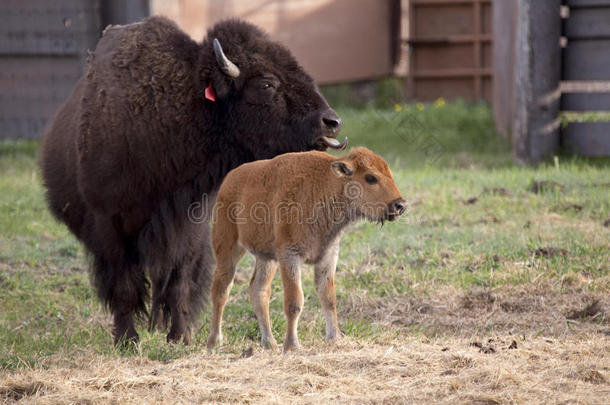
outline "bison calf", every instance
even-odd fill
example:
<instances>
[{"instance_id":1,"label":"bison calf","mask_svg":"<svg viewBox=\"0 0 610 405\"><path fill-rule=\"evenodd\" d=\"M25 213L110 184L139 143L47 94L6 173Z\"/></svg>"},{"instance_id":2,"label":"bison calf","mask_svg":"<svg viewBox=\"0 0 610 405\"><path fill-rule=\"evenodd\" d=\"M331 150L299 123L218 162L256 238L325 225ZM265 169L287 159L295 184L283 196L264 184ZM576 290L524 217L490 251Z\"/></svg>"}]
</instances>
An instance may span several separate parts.
<instances>
[{"instance_id":1,"label":"bison calf","mask_svg":"<svg viewBox=\"0 0 610 405\"><path fill-rule=\"evenodd\" d=\"M361 146L352 150L347 156L340 158L321 152L288 153L269 160L262 160L245 164L229 172L219 190L214 213L213 246L217 260L212 287L213 312L211 332L207 344L209 351L222 340L221 318L234 277L237 262L247 250L256 256L255 270L250 283L250 296L262 335L261 343L264 348L276 348L277 344L273 336L269 316L270 285L279 264L284 288L284 309L287 320L287 334L284 343L284 352L298 348L297 323L304 301L301 285L301 267L303 263L314 265L316 291L321 301L326 322L326 340L334 339L339 333L337 321L334 277L341 235L346 226L360 219L381 222L394 220L405 211L405 202L396 186L387 164L382 158Z\"/></svg>"}]
</instances>

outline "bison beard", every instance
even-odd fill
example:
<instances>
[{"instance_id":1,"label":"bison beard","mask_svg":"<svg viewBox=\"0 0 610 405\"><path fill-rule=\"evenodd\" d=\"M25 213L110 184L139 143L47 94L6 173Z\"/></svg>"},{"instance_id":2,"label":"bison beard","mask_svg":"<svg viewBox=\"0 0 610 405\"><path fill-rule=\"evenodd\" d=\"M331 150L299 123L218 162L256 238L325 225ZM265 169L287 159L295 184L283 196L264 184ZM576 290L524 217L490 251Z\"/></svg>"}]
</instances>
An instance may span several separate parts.
<instances>
[{"instance_id":1,"label":"bison beard","mask_svg":"<svg viewBox=\"0 0 610 405\"><path fill-rule=\"evenodd\" d=\"M189 340L191 327L208 299L213 260L210 247L208 222L191 222L188 217L189 206L207 196L207 207L210 211L214 194L227 172L245 162L272 157L281 153L346 146L335 139L340 129L341 121L317 90L314 83L284 47L271 41L256 26L230 19L213 27L201 44L197 44L166 18L152 17L140 23L107 29L90 58L87 73L78 83L43 138L42 169L51 211L81 240L92 257L92 279L99 296L113 313L115 343L122 339L138 339L133 317L147 314L149 282L152 289L151 326L170 327L168 341ZM205 99L204 94L209 85L215 94L214 100Z\"/></svg>"}]
</instances>

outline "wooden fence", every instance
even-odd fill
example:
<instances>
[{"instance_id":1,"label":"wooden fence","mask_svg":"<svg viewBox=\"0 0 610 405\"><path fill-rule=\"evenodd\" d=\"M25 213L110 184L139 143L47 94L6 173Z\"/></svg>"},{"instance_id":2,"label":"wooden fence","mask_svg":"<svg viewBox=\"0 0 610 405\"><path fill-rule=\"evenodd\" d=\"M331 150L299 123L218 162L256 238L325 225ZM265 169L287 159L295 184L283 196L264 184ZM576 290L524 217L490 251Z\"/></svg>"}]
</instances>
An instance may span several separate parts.
<instances>
[{"instance_id":1,"label":"wooden fence","mask_svg":"<svg viewBox=\"0 0 610 405\"><path fill-rule=\"evenodd\" d=\"M407 86L409 98L425 101L430 101L440 97L451 99L461 98L469 101L492 100L492 0L411 0L408 11L410 18L409 35L407 40L410 46L409 59L409 72Z\"/></svg>"}]
</instances>

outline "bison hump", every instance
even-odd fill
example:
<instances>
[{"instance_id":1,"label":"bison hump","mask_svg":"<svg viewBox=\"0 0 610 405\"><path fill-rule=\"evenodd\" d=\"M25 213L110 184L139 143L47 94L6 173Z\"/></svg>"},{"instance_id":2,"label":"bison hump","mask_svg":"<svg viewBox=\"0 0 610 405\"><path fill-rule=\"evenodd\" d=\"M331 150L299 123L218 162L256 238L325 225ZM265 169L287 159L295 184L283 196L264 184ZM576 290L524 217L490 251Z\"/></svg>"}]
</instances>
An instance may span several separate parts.
<instances>
[{"instance_id":1,"label":"bison hump","mask_svg":"<svg viewBox=\"0 0 610 405\"><path fill-rule=\"evenodd\" d=\"M189 160L183 156L190 147L186 141L181 143L182 134L188 133L192 103L195 99L194 70L198 45L169 20L161 17L152 17L139 23L107 28L90 58L80 105L79 128L76 141L78 157L78 184L85 200L96 209L111 213L122 207L142 206L142 200L171 193L191 175L182 165Z\"/></svg>"}]
</instances>

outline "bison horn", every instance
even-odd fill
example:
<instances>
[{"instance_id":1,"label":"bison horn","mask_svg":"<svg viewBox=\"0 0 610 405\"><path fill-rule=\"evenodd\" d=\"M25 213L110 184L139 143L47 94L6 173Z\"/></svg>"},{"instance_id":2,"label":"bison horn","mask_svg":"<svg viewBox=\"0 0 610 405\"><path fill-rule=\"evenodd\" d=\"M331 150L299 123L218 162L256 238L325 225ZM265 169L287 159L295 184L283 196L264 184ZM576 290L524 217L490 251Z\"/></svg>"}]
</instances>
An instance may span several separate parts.
<instances>
[{"instance_id":1,"label":"bison horn","mask_svg":"<svg viewBox=\"0 0 610 405\"><path fill-rule=\"evenodd\" d=\"M227 75L234 78L238 77L240 75L240 71L238 67L232 62L228 59L224 53L221 45L218 39L214 39L213 42L214 52L218 63L222 71Z\"/></svg>"}]
</instances>

